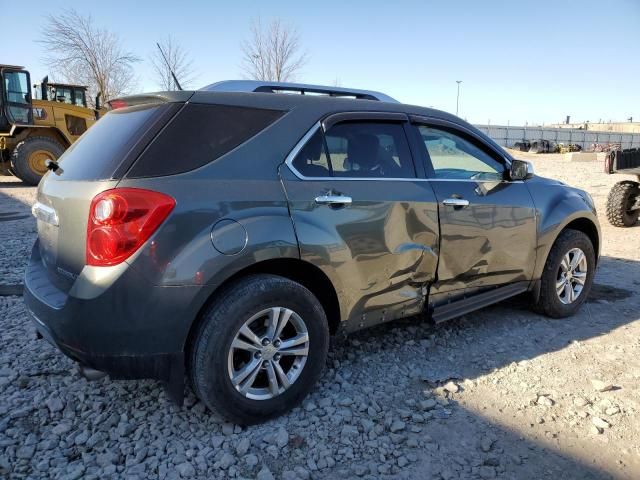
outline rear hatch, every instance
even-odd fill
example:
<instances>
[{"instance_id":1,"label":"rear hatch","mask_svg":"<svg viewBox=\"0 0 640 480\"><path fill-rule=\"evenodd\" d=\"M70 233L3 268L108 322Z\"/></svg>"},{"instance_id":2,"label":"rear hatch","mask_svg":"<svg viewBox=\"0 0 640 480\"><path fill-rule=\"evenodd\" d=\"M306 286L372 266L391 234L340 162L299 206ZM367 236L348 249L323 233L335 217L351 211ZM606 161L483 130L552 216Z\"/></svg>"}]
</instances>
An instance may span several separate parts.
<instances>
[{"instance_id":1,"label":"rear hatch","mask_svg":"<svg viewBox=\"0 0 640 480\"><path fill-rule=\"evenodd\" d=\"M44 270L51 283L59 290L67 294L86 263L86 235L89 210L92 199L101 192L115 187L139 155L159 131L175 114L190 96L192 92L173 92L148 96L129 97L114 103L116 108L103 117L60 157L58 170L47 174L39 184L36 203L32 209L36 217L39 241L39 256L42 262L36 266Z\"/></svg>"}]
</instances>

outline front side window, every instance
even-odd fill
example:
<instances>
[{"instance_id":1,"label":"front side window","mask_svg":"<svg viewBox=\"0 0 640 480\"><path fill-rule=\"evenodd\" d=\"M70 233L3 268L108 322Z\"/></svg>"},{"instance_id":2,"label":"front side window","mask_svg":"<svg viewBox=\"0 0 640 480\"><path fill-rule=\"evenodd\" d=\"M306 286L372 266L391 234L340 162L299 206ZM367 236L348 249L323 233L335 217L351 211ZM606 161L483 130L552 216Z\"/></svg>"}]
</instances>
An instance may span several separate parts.
<instances>
[{"instance_id":1,"label":"front side window","mask_svg":"<svg viewBox=\"0 0 640 480\"><path fill-rule=\"evenodd\" d=\"M316 132L294 159L293 166L303 175L309 177L387 178L415 178L416 174L403 126L397 123L363 122L347 122L334 125L323 137L321 129Z\"/></svg>"},{"instance_id":2,"label":"front side window","mask_svg":"<svg viewBox=\"0 0 640 480\"><path fill-rule=\"evenodd\" d=\"M6 99L9 104L9 113L11 120L17 123L29 123L30 107L29 82L29 78L27 73L23 71L6 71L4 74L4 88Z\"/></svg>"},{"instance_id":3,"label":"front side window","mask_svg":"<svg viewBox=\"0 0 640 480\"><path fill-rule=\"evenodd\" d=\"M454 179L488 180L497 181L504 179L505 166L496 160L486 152L470 141L458 135L447 130L424 126L419 126L419 131L427 151L433 167L435 178Z\"/></svg>"}]
</instances>

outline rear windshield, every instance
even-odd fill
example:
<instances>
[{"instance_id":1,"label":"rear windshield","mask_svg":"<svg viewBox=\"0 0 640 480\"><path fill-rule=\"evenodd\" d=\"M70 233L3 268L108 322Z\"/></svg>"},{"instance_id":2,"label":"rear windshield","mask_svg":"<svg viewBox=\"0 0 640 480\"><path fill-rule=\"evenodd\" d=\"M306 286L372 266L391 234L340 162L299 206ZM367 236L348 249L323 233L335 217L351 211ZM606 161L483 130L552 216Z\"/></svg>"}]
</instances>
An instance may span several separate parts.
<instances>
[{"instance_id":1,"label":"rear windshield","mask_svg":"<svg viewBox=\"0 0 640 480\"><path fill-rule=\"evenodd\" d=\"M219 158L259 133L283 115L284 111L222 105L200 104L187 104L149 146L128 173L126 177L142 177L172 175L189 171L207 164Z\"/></svg>"},{"instance_id":2,"label":"rear windshield","mask_svg":"<svg viewBox=\"0 0 640 480\"><path fill-rule=\"evenodd\" d=\"M100 180L113 178L114 174L126 155L133 145L148 128L162 107L157 105L143 106L111 111L94 124L85 134L66 151L59 161L60 169L55 172L63 179L68 180Z\"/></svg>"}]
</instances>

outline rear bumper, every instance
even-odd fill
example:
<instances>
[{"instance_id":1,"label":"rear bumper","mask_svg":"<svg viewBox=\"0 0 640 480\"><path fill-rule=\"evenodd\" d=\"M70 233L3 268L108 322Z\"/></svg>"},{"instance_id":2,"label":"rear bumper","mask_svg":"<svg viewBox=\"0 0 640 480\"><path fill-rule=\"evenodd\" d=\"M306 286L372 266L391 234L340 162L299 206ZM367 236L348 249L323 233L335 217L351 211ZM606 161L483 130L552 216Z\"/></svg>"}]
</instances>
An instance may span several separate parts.
<instances>
[{"instance_id":1,"label":"rear bumper","mask_svg":"<svg viewBox=\"0 0 640 480\"><path fill-rule=\"evenodd\" d=\"M198 300L201 287L196 286L178 287L158 287L151 285L132 268L127 268L109 286L101 285L100 294L92 298L80 298L59 290L48 280L48 273L40 258L38 246L36 242L25 276L24 302L39 333L67 356L85 366L108 373L114 378L125 379L151 378L170 382L184 373L184 348L190 327L199 309ZM92 282L81 274L75 282ZM75 287L70 292L89 290Z\"/></svg>"},{"instance_id":2,"label":"rear bumper","mask_svg":"<svg viewBox=\"0 0 640 480\"><path fill-rule=\"evenodd\" d=\"M107 373L114 379L137 379L150 378L170 382L172 378L172 372L183 369L184 357L182 352L133 355L102 355L77 349L66 344L43 322L30 310L28 310L35 327L42 337L71 359L84 366Z\"/></svg>"}]
</instances>

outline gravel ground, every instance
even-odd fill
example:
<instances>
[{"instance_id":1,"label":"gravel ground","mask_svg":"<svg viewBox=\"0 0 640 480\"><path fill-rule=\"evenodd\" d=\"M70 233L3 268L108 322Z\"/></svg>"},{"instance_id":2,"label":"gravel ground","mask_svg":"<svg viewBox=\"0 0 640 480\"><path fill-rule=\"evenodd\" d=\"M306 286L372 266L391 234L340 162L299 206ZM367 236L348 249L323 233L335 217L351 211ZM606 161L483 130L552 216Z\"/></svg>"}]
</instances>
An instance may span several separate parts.
<instances>
[{"instance_id":1,"label":"gravel ground","mask_svg":"<svg viewBox=\"0 0 640 480\"><path fill-rule=\"evenodd\" d=\"M600 163L570 163L555 155L534 157L537 172L587 189L593 195L600 212L604 238L603 255L592 296L579 315L565 321L551 320L527 311L526 299L518 298L435 327L414 319L383 325L334 342L323 381L303 405L286 416L249 429L225 423L209 414L190 392L182 409L171 404L156 381L87 381L78 375L72 362L34 334L19 296L0 297L0 478L255 478L259 479L408 478L450 479L455 478L640 478L640 307L640 227L619 230L609 226L602 215L608 189L623 177L604 175ZM8 177L0 177L0 285L19 282L35 234L34 221L28 215L35 191Z\"/></svg>"}]
</instances>

